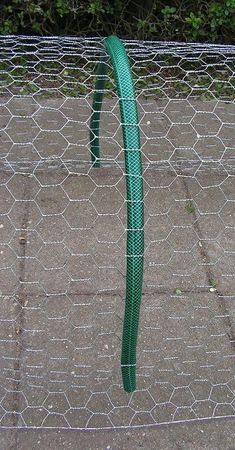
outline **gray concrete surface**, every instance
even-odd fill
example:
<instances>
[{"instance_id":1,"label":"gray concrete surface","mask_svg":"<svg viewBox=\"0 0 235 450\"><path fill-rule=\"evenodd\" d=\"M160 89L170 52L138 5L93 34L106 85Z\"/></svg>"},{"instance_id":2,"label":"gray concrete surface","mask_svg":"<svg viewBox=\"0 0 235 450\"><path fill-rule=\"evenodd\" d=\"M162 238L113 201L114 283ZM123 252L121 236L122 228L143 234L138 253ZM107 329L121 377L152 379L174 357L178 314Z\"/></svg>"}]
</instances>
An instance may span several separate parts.
<instances>
[{"instance_id":1,"label":"gray concrete surface","mask_svg":"<svg viewBox=\"0 0 235 450\"><path fill-rule=\"evenodd\" d=\"M12 445L12 450L27 448L27 438L32 447L47 445L50 435L52 448L64 445L68 436L74 449L79 435L84 439L84 448L106 448L146 448L156 441L164 448L219 448L222 427L225 448L232 448L232 422L223 420L198 424L173 425L161 428L132 431L131 427L217 417L235 416L234 321L235 276L234 271L234 213L235 187L233 150L235 145L230 125L235 115L232 105L221 102L208 102L208 112L203 102L176 101L169 107L164 103L140 105L144 170L146 239L144 283L138 353L138 391L131 395L122 392L119 362L125 291L125 243L126 209L121 144L121 132L113 100L106 103L101 126L103 166L99 171L89 166L87 122L90 114L89 103L79 100L44 100L42 109L31 97L19 101L15 98L5 103L0 151L3 161L0 176L1 301L0 418L2 427L55 427L57 431L3 432L3 445ZM128 432L66 433L61 428L93 429L113 428L128 425Z\"/></svg>"},{"instance_id":2,"label":"gray concrete surface","mask_svg":"<svg viewBox=\"0 0 235 450\"><path fill-rule=\"evenodd\" d=\"M106 432L102 431L92 432L70 431L57 430L57 431L40 430L34 431L1 431L0 436L0 442L1 450L33 450L39 448L43 450L62 450L66 449L77 450L136 450L141 449L146 450L150 449L169 450L234 450L234 445L235 433L233 420L216 420L211 422L179 424L158 427Z\"/></svg>"}]
</instances>

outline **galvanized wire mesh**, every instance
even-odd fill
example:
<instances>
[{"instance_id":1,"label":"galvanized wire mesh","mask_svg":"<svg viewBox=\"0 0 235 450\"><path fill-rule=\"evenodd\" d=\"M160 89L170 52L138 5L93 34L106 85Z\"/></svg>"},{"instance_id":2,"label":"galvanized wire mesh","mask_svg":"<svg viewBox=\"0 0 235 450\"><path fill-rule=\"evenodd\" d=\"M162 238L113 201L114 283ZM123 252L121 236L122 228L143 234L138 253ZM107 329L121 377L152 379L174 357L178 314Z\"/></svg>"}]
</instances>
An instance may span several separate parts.
<instances>
[{"instance_id":1,"label":"galvanized wire mesh","mask_svg":"<svg viewBox=\"0 0 235 450\"><path fill-rule=\"evenodd\" d=\"M120 118L111 67L101 118L101 168L95 168L91 162L89 146L89 125L95 81L95 65L105 53L101 41L96 39L13 37L0 38L0 192L0 291L0 423L2 427L52 427L90 429L141 426L235 415L235 371L234 367L235 333L234 317L235 311L235 135L234 131L235 115L235 47L130 41L125 42L134 75L140 121L145 202L145 270L138 353L137 378L138 390L131 395L123 391L119 366L125 289L126 209L125 177Z\"/></svg>"}]
</instances>

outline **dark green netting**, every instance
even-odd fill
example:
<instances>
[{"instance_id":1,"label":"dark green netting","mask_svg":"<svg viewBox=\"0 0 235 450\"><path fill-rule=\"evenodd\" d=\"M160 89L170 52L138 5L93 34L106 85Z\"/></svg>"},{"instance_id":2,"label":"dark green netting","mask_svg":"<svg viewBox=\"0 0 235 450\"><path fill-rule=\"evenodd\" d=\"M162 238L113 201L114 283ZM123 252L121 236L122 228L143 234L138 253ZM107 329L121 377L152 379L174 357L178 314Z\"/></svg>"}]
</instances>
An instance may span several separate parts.
<instances>
[{"instance_id":1,"label":"dark green netting","mask_svg":"<svg viewBox=\"0 0 235 450\"><path fill-rule=\"evenodd\" d=\"M126 186L127 196L127 262L125 311L123 329L121 363L123 383L124 389L128 392L133 392L136 388L136 353L140 307L142 291L143 273L144 231L144 213L142 167L140 144L140 138L137 108L130 66L124 46L120 40L115 36L110 36L103 41L113 67L116 85L119 100L123 137L123 145L125 157ZM99 126L103 95L103 91L105 87L107 65L103 59L98 66L97 71L97 78L93 103L93 111L91 119L91 149L92 159L95 167L100 167L99 136Z\"/></svg>"}]
</instances>

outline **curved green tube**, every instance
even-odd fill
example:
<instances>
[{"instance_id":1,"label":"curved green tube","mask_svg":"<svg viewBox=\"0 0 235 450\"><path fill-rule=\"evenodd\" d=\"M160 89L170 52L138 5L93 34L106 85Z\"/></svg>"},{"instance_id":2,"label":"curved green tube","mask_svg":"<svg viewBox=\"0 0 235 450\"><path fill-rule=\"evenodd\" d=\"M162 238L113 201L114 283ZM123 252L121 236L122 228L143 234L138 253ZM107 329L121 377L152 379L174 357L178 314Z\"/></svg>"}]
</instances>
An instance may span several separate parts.
<instances>
[{"instance_id":1,"label":"curved green tube","mask_svg":"<svg viewBox=\"0 0 235 450\"><path fill-rule=\"evenodd\" d=\"M91 157L94 167L100 167L99 134L100 115L101 111L104 91L107 78L106 73L107 75L107 64L105 64L107 58L103 58L105 59L101 60L97 67L96 73L97 77L96 76L95 93L93 98L92 109L92 114L90 124L90 135Z\"/></svg>"},{"instance_id":2,"label":"curved green tube","mask_svg":"<svg viewBox=\"0 0 235 450\"><path fill-rule=\"evenodd\" d=\"M127 55L123 43L115 36L110 36L103 41L108 55L110 56L113 67L119 102L122 126L125 162L127 201L127 256L126 293L125 310L123 328L122 344L121 365L124 391L131 392L136 389L136 353L140 308L142 292L143 275L144 230L144 213L142 168L140 144L140 138L137 108L131 71ZM96 90L93 101L93 113L91 119L91 146L92 160L95 166L99 167L99 125L103 94L102 90L105 86L106 70L107 65L102 60L98 68L96 86Z\"/></svg>"}]
</instances>

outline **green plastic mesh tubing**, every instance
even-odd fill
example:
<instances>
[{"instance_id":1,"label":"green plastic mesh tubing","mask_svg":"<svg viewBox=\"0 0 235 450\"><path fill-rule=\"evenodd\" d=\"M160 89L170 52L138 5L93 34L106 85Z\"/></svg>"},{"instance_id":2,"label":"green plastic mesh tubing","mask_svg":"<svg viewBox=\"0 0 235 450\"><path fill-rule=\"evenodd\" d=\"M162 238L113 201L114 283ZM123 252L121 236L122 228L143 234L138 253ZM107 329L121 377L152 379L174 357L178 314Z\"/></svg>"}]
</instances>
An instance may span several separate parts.
<instances>
[{"instance_id":1,"label":"green plastic mesh tubing","mask_svg":"<svg viewBox=\"0 0 235 450\"><path fill-rule=\"evenodd\" d=\"M136 388L136 353L143 279L143 268L144 260L143 256L144 248L144 212L142 166L140 144L140 138L137 108L131 71L127 55L123 43L115 36L110 36L104 40L104 44L111 61L113 67L119 102L122 127L125 161L126 184L127 198L127 252L126 295L123 328L121 362L122 377L124 390L128 392L133 392ZM97 78L93 103L93 112L90 125L91 131L91 148L92 160L95 167L100 167L99 141L99 125L103 94L105 86L107 65L104 60L99 63L97 74Z\"/></svg>"},{"instance_id":2,"label":"green plastic mesh tubing","mask_svg":"<svg viewBox=\"0 0 235 450\"><path fill-rule=\"evenodd\" d=\"M103 58L100 62L97 67L96 72L97 78L96 76L95 93L93 98L92 109L92 114L90 124L90 136L91 156L94 167L100 167L100 156L99 135L100 113L101 113L102 103L107 76L106 77L107 69L107 58Z\"/></svg>"}]
</instances>

